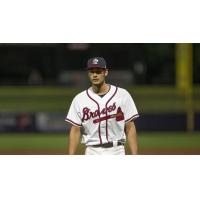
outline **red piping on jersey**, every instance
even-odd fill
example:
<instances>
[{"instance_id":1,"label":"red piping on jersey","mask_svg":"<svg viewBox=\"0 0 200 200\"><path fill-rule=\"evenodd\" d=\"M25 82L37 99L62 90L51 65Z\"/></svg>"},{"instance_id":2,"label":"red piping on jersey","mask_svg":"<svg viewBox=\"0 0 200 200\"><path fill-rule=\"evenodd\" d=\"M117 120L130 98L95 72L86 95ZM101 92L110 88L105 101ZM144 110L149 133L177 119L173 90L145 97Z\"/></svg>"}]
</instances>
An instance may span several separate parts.
<instances>
[{"instance_id":1,"label":"red piping on jersey","mask_svg":"<svg viewBox=\"0 0 200 200\"><path fill-rule=\"evenodd\" d=\"M126 124L128 122L135 118L139 117L139 114L135 114L137 115L134 115L130 118L126 120L125 121Z\"/></svg>"},{"instance_id":2,"label":"red piping on jersey","mask_svg":"<svg viewBox=\"0 0 200 200\"><path fill-rule=\"evenodd\" d=\"M106 137L108 142L108 126L107 128L108 124L107 126L108 122L107 124L108 120L107 122L108 118L107 109L107 106L110 101L115 95L118 89L116 86L116 89L114 93L111 97L107 102L105 107L106 109Z\"/></svg>"},{"instance_id":3,"label":"red piping on jersey","mask_svg":"<svg viewBox=\"0 0 200 200\"><path fill-rule=\"evenodd\" d=\"M97 101L96 101L89 95L88 90L86 92L89 98L96 103L99 111L99 119L100 117L100 107ZM100 124L99 122L98 133L99 131L99 136L100 144L102 144L102 141L100 128Z\"/></svg>"},{"instance_id":4,"label":"red piping on jersey","mask_svg":"<svg viewBox=\"0 0 200 200\"><path fill-rule=\"evenodd\" d=\"M82 127L82 125L78 124L71 120L67 118L64 120L72 124L77 126Z\"/></svg>"}]
</instances>

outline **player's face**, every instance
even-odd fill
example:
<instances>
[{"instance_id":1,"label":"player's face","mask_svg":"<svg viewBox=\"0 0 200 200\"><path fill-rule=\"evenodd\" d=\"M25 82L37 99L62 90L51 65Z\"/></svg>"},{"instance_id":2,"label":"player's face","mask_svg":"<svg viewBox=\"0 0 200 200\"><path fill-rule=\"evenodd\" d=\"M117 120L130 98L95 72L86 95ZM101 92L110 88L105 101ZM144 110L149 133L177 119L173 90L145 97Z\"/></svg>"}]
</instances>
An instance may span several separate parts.
<instances>
[{"instance_id":1,"label":"player's face","mask_svg":"<svg viewBox=\"0 0 200 200\"><path fill-rule=\"evenodd\" d=\"M90 80L93 85L99 85L105 82L105 78L108 74L108 70L97 68L89 70L88 71L88 75Z\"/></svg>"}]
</instances>

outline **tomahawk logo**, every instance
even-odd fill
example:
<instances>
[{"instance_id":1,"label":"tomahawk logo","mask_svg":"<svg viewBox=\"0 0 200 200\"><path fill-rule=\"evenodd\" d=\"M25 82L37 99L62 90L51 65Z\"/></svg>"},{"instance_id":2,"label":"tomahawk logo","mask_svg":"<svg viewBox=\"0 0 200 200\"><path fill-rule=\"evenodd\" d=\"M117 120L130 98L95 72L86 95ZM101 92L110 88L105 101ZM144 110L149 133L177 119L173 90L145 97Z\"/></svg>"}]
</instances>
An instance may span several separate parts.
<instances>
[{"instance_id":1,"label":"tomahawk logo","mask_svg":"<svg viewBox=\"0 0 200 200\"><path fill-rule=\"evenodd\" d=\"M83 114L82 121L86 121L90 119L91 118L95 118L101 115L107 115L105 114L110 113L114 111L115 111L116 107L116 102L113 103L113 104L109 106L102 109L103 110L98 110L98 109L92 112L88 107L83 108Z\"/></svg>"},{"instance_id":2,"label":"tomahawk logo","mask_svg":"<svg viewBox=\"0 0 200 200\"><path fill-rule=\"evenodd\" d=\"M102 117L101 117L97 119L93 120L93 123L96 123L106 120L113 118L117 119L116 120L116 121L120 121L124 120L124 114L121 109L122 108L118 107L117 112L116 114L109 115Z\"/></svg>"},{"instance_id":3,"label":"tomahawk logo","mask_svg":"<svg viewBox=\"0 0 200 200\"><path fill-rule=\"evenodd\" d=\"M99 122L113 118L117 119L116 120L116 121L120 121L124 120L124 114L121 109L121 107L118 107L117 110L116 114L109 114L111 115L107 114L110 113L116 110L116 103L112 103L114 104L109 106L110 107L104 108L100 111L99 110L95 110L93 113L89 108L85 107L83 110L83 116L82 121L86 121L92 118L93 118L99 117L100 118L94 119L93 119L93 123L99 123ZM101 117L99 116L103 115L105 116Z\"/></svg>"}]
</instances>

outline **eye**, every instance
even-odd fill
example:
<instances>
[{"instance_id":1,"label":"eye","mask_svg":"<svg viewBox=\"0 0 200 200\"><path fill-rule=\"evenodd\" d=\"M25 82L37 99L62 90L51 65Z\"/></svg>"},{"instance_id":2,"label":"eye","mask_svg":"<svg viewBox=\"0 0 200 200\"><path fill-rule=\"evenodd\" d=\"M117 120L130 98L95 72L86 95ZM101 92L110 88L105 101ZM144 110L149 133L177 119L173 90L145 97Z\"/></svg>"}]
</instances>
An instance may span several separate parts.
<instances>
[{"instance_id":1,"label":"eye","mask_svg":"<svg viewBox=\"0 0 200 200\"><path fill-rule=\"evenodd\" d=\"M101 71L90 71L91 74L97 73L95 74L101 74L103 72Z\"/></svg>"}]
</instances>

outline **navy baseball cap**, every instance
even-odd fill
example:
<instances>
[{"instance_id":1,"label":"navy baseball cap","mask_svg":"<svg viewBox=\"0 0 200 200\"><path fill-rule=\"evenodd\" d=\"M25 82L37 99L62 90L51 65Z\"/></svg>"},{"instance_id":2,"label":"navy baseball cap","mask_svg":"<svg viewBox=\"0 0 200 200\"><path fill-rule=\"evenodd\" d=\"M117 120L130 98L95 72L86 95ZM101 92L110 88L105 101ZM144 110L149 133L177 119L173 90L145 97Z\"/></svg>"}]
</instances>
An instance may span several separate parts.
<instances>
[{"instance_id":1,"label":"navy baseball cap","mask_svg":"<svg viewBox=\"0 0 200 200\"><path fill-rule=\"evenodd\" d=\"M94 58L90 58L87 63L87 70L95 68L107 69L106 62L104 58L102 57L92 57Z\"/></svg>"}]
</instances>

